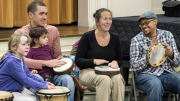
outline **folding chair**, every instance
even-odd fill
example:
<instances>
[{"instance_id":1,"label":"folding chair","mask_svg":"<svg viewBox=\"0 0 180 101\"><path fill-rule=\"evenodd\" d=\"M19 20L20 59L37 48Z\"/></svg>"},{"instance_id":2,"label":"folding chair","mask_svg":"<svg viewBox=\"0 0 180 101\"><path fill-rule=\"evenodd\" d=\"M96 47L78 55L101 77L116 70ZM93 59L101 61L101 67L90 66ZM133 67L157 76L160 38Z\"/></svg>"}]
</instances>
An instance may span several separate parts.
<instances>
[{"instance_id":1,"label":"folding chair","mask_svg":"<svg viewBox=\"0 0 180 101\"><path fill-rule=\"evenodd\" d=\"M132 71L132 75L131 86L130 97L130 101L132 101L133 93L134 91L134 100L137 101L137 97L136 90L139 92L144 93L146 93L142 91L137 89L135 85L135 78L133 70L130 71ZM171 101L171 93L166 91L164 91L164 93L168 93L168 101ZM176 94L174 94L175 96L175 101L179 101L179 97L178 99ZM132 67L131 68L132 70Z\"/></svg>"}]
</instances>

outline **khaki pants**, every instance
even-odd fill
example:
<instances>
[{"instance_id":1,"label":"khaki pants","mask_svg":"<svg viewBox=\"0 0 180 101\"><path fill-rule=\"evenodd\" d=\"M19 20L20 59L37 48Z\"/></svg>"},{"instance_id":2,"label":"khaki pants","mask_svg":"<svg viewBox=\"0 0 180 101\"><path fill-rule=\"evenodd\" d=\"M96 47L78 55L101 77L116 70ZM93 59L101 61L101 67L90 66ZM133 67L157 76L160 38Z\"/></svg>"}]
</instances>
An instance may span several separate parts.
<instances>
[{"instance_id":1,"label":"khaki pants","mask_svg":"<svg viewBox=\"0 0 180 101\"><path fill-rule=\"evenodd\" d=\"M97 75L94 70L95 69L84 69L80 71L79 75L79 79L82 84L88 87L88 90L92 91L96 91L96 101L109 101L110 94L111 96L112 94L112 100L115 101L124 101L124 97L125 85L123 77L122 78L121 74L118 74L111 77L106 75Z\"/></svg>"}]
</instances>

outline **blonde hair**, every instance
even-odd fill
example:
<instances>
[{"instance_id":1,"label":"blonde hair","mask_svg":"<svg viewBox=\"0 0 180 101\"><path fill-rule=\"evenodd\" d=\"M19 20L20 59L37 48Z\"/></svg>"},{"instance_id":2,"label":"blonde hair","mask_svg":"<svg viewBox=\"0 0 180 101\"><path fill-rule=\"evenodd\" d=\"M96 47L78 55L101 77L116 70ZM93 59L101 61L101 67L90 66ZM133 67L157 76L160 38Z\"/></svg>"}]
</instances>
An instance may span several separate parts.
<instances>
[{"instance_id":1,"label":"blonde hair","mask_svg":"<svg viewBox=\"0 0 180 101\"><path fill-rule=\"evenodd\" d=\"M13 33L10 37L10 38L8 42L8 51L11 53L15 53L14 47L18 47L18 44L19 46L21 36L24 36L28 38L27 43L31 43L31 39L28 35L21 32L17 32ZM1 60L5 57L5 53L1 58Z\"/></svg>"}]
</instances>

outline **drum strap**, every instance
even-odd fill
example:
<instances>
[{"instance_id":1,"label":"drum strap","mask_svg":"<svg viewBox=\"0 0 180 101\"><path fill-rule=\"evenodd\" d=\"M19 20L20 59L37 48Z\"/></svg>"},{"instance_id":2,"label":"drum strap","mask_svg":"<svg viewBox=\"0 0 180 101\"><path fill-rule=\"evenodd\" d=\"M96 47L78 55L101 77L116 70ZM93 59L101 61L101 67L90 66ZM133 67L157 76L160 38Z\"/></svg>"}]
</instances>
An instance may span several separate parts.
<instances>
[{"instance_id":1,"label":"drum strap","mask_svg":"<svg viewBox=\"0 0 180 101\"><path fill-rule=\"evenodd\" d=\"M48 100L49 101L53 95L49 96L49 98L46 94L45 96Z\"/></svg>"}]
</instances>

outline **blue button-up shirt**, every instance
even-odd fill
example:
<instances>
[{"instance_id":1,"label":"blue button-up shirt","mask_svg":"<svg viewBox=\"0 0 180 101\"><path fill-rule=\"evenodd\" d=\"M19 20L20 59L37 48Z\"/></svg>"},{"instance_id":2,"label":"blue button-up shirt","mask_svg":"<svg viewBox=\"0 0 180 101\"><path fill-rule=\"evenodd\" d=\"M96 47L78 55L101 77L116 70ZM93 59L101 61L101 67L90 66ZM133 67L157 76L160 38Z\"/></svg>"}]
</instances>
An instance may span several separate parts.
<instances>
[{"instance_id":1,"label":"blue button-up shirt","mask_svg":"<svg viewBox=\"0 0 180 101\"><path fill-rule=\"evenodd\" d=\"M165 61L164 63L159 66L155 67L153 67L146 61L146 57L147 53L150 48L150 44L152 40L153 39L148 38L143 32L141 32L133 38L131 39L130 54L130 63L133 71L135 71L135 74L138 75L140 73L153 74L151 75L159 76L165 71L172 73L176 73L173 67L178 67L180 62L179 56L179 52L178 52L174 38L171 32L163 30L157 29L157 35L156 39L157 39L156 43L159 42L164 42L167 46L172 48L172 50L174 53L174 59L172 60L168 57Z\"/></svg>"}]
</instances>

